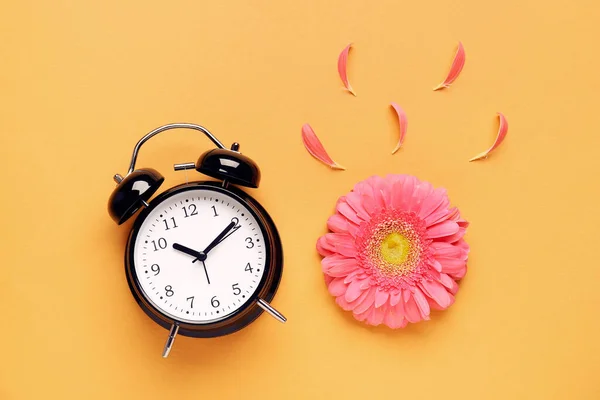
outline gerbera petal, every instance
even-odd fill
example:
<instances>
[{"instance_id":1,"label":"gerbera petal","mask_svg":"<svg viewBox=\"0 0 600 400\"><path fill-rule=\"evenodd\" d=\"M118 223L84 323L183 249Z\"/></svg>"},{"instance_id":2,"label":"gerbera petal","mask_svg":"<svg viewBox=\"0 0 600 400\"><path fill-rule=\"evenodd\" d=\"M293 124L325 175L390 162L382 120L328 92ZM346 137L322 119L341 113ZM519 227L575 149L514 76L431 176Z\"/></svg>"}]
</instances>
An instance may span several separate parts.
<instances>
[{"instance_id":1,"label":"gerbera petal","mask_svg":"<svg viewBox=\"0 0 600 400\"><path fill-rule=\"evenodd\" d=\"M403 183L399 194L400 200L398 205L398 209L403 210L407 210L412 202L413 194L415 187L418 183L416 178L412 176L407 176Z\"/></svg>"},{"instance_id":2,"label":"gerbera petal","mask_svg":"<svg viewBox=\"0 0 600 400\"><path fill-rule=\"evenodd\" d=\"M357 268L352 272L348 274L348 275L344 277L344 283L348 284L357 279L359 279L363 272L361 268Z\"/></svg>"},{"instance_id":3,"label":"gerbera petal","mask_svg":"<svg viewBox=\"0 0 600 400\"><path fill-rule=\"evenodd\" d=\"M360 224L361 220L358 216L355 210L347 203L345 199L343 200L338 202L336 206L336 210L350 221L356 224Z\"/></svg>"},{"instance_id":4,"label":"gerbera petal","mask_svg":"<svg viewBox=\"0 0 600 400\"><path fill-rule=\"evenodd\" d=\"M464 250L461 248L450 243L444 242L434 242L429 246L433 251L434 256L440 257L455 258L464 258Z\"/></svg>"},{"instance_id":5,"label":"gerbera petal","mask_svg":"<svg viewBox=\"0 0 600 400\"><path fill-rule=\"evenodd\" d=\"M392 293L390 296L390 304L391 306L395 306L397 304L401 301L402 293L403 292L399 291L396 293Z\"/></svg>"},{"instance_id":6,"label":"gerbera petal","mask_svg":"<svg viewBox=\"0 0 600 400\"><path fill-rule=\"evenodd\" d=\"M364 207L362 203L361 195L355 192L351 192L347 194L346 199L347 204L355 211L358 217L364 221L370 221L370 215Z\"/></svg>"},{"instance_id":7,"label":"gerbera petal","mask_svg":"<svg viewBox=\"0 0 600 400\"><path fill-rule=\"evenodd\" d=\"M336 299L336 303L345 310L347 311L354 310L358 303L359 304L366 296L368 291L364 291L358 298L351 302L346 301L345 296L338 296Z\"/></svg>"},{"instance_id":8,"label":"gerbera petal","mask_svg":"<svg viewBox=\"0 0 600 400\"><path fill-rule=\"evenodd\" d=\"M446 289L441 283L431 280L423 280L420 284L423 289L428 293L428 295L440 305L440 307L445 308L449 307L453 301L453 297Z\"/></svg>"},{"instance_id":9,"label":"gerbera petal","mask_svg":"<svg viewBox=\"0 0 600 400\"><path fill-rule=\"evenodd\" d=\"M415 187L413 194L413 199L408 208L407 211L414 212L418 214L421 208L423 200L430 196L433 191L432 185L428 182L419 182Z\"/></svg>"},{"instance_id":10,"label":"gerbera petal","mask_svg":"<svg viewBox=\"0 0 600 400\"><path fill-rule=\"evenodd\" d=\"M433 257L430 261L429 259L431 267L435 269L434 270L438 272L442 272L442 267L440 263L434 258Z\"/></svg>"},{"instance_id":11,"label":"gerbera petal","mask_svg":"<svg viewBox=\"0 0 600 400\"><path fill-rule=\"evenodd\" d=\"M359 281L354 281L349 284L346 292L345 293L345 297L346 301L351 302L355 300L361 295L364 290L364 289L361 288L361 282Z\"/></svg>"},{"instance_id":12,"label":"gerbera petal","mask_svg":"<svg viewBox=\"0 0 600 400\"><path fill-rule=\"evenodd\" d=\"M367 181L371 186L373 190L373 197L378 207L382 209L386 208L386 200L387 194L385 193L386 187L384 180L379 176L375 175L367 179Z\"/></svg>"},{"instance_id":13,"label":"gerbera petal","mask_svg":"<svg viewBox=\"0 0 600 400\"><path fill-rule=\"evenodd\" d=\"M421 315L418 307L415 300L412 296L409 296L408 300L405 301L404 306L405 315L408 321L414 323L419 322L421 319Z\"/></svg>"},{"instance_id":14,"label":"gerbera petal","mask_svg":"<svg viewBox=\"0 0 600 400\"><path fill-rule=\"evenodd\" d=\"M336 213L329 217L327 221L327 225L329 230L336 233L349 233L348 225L353 224L340 214Z\"/></svg>"},{"instance_id":15,"label":"gerbera petal","mask_svg":"<svg viewBox=\"0 0 600 400\"><path fill-rule=\"evenodd\" d=\"M440 263L442 266L442 272L454 271L458 271L464 269L466 265L466 260L458 258L435 257Z\"/></svg>"},{"instance_id":16,"label":"gerbera petal","mask_svg":"<svg viewBox=\"0 0 600 400\"><path fill-rule=\"evenodd\" d=\"M351 258L355 256L357 251L354 239L351 235L343 233L329 233L324 236L329 247L326 247L327 251L333 248L333 251L343 255Z\"/></svg>"},{"instance_id":17,"label":"gerbera petal","mask_svg":"<svg viewBox=\"0 0 600 400\"><path fill-rule=\"evenodd\" d=\"M462 239L466 233L466 229L461 227L459 227L458 231L454 234L441 239L442 240L449 243L454 243Z\"/></svg>"},{"instance_id":18,"label":"gerbera petal","mask_svg":"<svg viewBox=\"0 0 600 400\"><path fill-rule=\"evenodd\" d=\"M459 231L459 227L457 223L452 221L444 221L444 222L431 226L427 228L427 234L428 238L433 239L437 238L446 237L453 235Z\"/></svg>"},{"instance_id":19,"label":"gerbera petal","mask_svg":"<svg viewBox=\"0 0 600 400\"><path fill-rule=\"evenodd\" d=\"M436 189L425 198L422 203L418 214L420 218L424 219L432 214L444 201L447 197L446 189Z\"/></svg>"},{"instance_id":20,"label":"gerbera petal","mask_svg":"<svg viewBox=\"0 0 600 400\"><path fill-rule=\"evenodd\" d=\"M445 208L440 208L431 213L429 216L424 219L426 226L431 226L442 222L448 219L450 215L450 212Z\"/></svg>"},{"instance_id":21,"label":"gerbera petal","mask_svg":"<svg viewBox=\"0 0 600 400\"><path fill-rule=\"evenodd\" d=\"M353 312L353 316L359 321L360 321L364 322L370 315L373 312L374 308L368 308L367 310L361 313L359 313Z\"/></svg>"},{"instance_id":22,"label":"gerbera petal","mask_svg":"<svg viewBox=\"0 0 600 400\"><path fill-rule=\"evenodd\" d=\"M322 261L322 266L323 272L331 276L336 277L344 277L351 273L358 268L356 259L351 258L347 258L338 254L336 254L326 257Z\"/></svg>"},{"instance_id":23,"label":"gerbera petal","mask_svg":"<svg viewBox=\"0 0 600 400\"><path fill-rule=\"evenodd\" d=\"M326 286L330 286L329 285L335 278L329 276L325 274L323 275L324 277L324 281L325 279Z\"/></svg>"},{"instance_id":24,"label":"gerbera petal","mask_svg":"<svg viewBox=\"0 0 600 400\"><path fill-rule=\"evenodd\" d=\"M440 281L452 294L456 294L458 290L458 284L448 275L444 273L443 273L441 274L440 275Z\"/></svg>"},{"instance_id":25,"label":"gerbera petal","mask_svg":"<svg viewBox=\"0 0 600 400\"><path fill-rule=\"evenodd\" d=\"M330 245L325 236L321 236L317 241L317 245L316 246L317 250L321 256L328 256L334 254L336 248L331 245Z\"/></svg>"},{"instance_id":26,"label":"gerbera petal","mask_svg":"<svg viewBox=\"0 0 600 400\"><path fill-rule=\"evenodd\" d=\"M383 322L387 308L388 307L384 306L383 307L371 309L373 310L367 319L367 321L370 325L377 326L381 324Z\"/></svg>"},{"instance_id":27,"label":"gerbera petal","mask_svg":"<svg viewBox=\"0 0 600 400\"><path fill-rule=\"evenodd\" d=\"M382 306L382 305L386 303L389 297L389 292L388 292L381 288L377 288L375 302L375 308L378 308Z\"/></svg>"},{"instance_id":28,"label":"gerbera petal","mask_svg":"<svg viewBox=\"0 0 600 400\"><path fill-rule=\"evenodd\" d=\"M403 310L396 306L389 306L384 318L384 323L389 327L393 329L402 328L406 326L407 322L404 318Z\"/></svg>"},{"instance_id":29,"label":"gerbera petal","mask_svg":"<svg viewBox=\"0 0 600 400\"><path fill-rule=\"evenodd\" d=\"M421 290L417 288L413 294L413 296L422 316L425 320L429 319L430 309L429 305L425 296L421 291Z\"/></svg>"},{"instance_id":30,"label":"gerbera petal","mask_svg":"<svg viewBox=\"0 0 600 400\"><path fill-rule=\"evenodd\" d=\"M468 256L468 254L470 250L470 246L462 239L452 244L455 246L461 248Z\"/></svg>"},{"instance_id":31,"label":"gerbera petal","mask_svg":"<svg viewBox=\"0 0 600 400\"><path fill-rule=\"evenodd\" d=\"M372 307L374 303L376 295L376 287L372 287L368 290L365 290L366 295L362 300L360 303L358 303L354 309L355 313L359 314L363 313Z\"/></svg>"},{"instance_id":32,"label":"gerbera petal","mask_svg":"<svg viewBox=\"0 0 600 400\"><path fill-rule=\"evenodd\" d=\"M332 296L339 296L343 295L346 291L347 290L347 286L344 282L344 280L339 278L335 278L328 284L328 288L329 292Z\"/></svg>"},{"instance_id":33,"label":"gerbera petal","mask_svg":"<svg viewBox=\"0 0 600 400\"><path fill-rule=\"evenodd\" d=\"M391 193L391 207L397 210L401 210L403 205L403 192L402 188L407 177L406 175L391 175L396 178L390 179L392 180Z\"/></svg>"}]
</instances>

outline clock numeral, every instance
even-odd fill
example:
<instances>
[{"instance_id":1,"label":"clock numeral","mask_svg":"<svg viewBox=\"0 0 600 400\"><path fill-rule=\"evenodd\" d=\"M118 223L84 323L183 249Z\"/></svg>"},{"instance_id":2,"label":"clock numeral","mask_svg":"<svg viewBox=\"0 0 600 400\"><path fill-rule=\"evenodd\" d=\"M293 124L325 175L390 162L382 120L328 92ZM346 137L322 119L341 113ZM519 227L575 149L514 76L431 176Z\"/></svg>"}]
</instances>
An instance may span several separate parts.
<instances>
[{"instance_id":1,"label":"clock numeral","mask_svg":"<svg viewBox=\"0 0 600 400\"><path fill-rule=\"evenodd\" d=\"M210 207L212 208L214 213L214 217L216 217L220 214L218 214L215 206L214 205Z\"/></svg>"},{"instance_id":2,"label":"clock numeral","mask_svg":"<svg viewBox=\"0 0 600 400\"><path fill-rule=\"evenodd\" d=\"M250 263L247 263L246 268L245 266L245 271L247 271L251 273L253 272L253 268L252 268Z\"/></svg>"},{"instance_id":3,"label":"clock numeral","mask_svg":"<svg viewBox=\"0 0 600 400\"><path fill-rule=\"evenodd\" d=\"M170 220L172 223L172 228L171 229L170 224L169 220L165 219L163 221L165 225L165 230L168 230L173 229L178 227L178 225L177 225L174 217L171 217Z\"/></svg>"},{"instance_id":4,"label":"clock numeral","mask_svg":"<svg viewBox=\"0 0 600 400\"><path fill-rule=\"evenodd\" d=\"M162 238L159 238L158 241L152 240L151 244L152 243L154 247L154 251L158 251L160 249L166 249L167 245L167 243L166 239Z\"/></svg>"},{"instance_id":5,"label":"clock numeral","mask_svg":"<svg viewBox=\"0 0 600 400\"><path fill-rule=\"evenodd\" d=\"M172 287L171 285L167 285L166 287L165 285L165 293L167 297L170 297L174 295L174 290L173 292Z\"/></svg>"},{"instance_id":6,"label":"clock numeral","mask_svg":"<svg viewBox=\"0 0 600 400\"><path fill-rule=\"evenodd\" d=\"M213 296L211 299L211 303L212 307L216 308L220 306L220 302L216 298L216 296Z\"/></svg>"},{"instance_id":7,"label":"clock numeral","mask_svg":"<svg viewBox=\"0 0 600 400\"><path fill-rule=\"evenodd\" d=\"M233 293L235 296L240 295L242 291L241 290L238 286L239 284L237 283L232 285Z\"/></svg>"},{"instance_id":8,"label":"clock numeral","mask_svg":"<svg viewBox=\"0 0 600 400\"><path fill-rule=\"evenodd\" d=\"M247 237L245 240L247 243L246 248L250 249L254 247L255 244L254 243L252 238L251 237Z\"/></svg>"},{"instance_id":9,"label":"clock numeral","mask_svg":"<svg viewBox=\"0 0 600 400\"><path fill-rule=\"evenodd\" d=\"M184 218L187 218L191 216L198 215L197 209L195 204L189 204L187 207L187 209L184 205L183 210L185 215ZM189 213L188 211L189 209Z\"/></svg>"},{"instance_id":10,"label":"clock numeral","mask_svg":"<svg viewBox=\"0 0 600 400\"><path fill-rule=\"evenodd\" d=\"M231 235L236 231L241 228L241 225L239 223L239 219L235 217L234 216L231 220L231 222L235 223L234 227L231 230L227 235L223 237L222 241L229 237Z\"/></svg>"},{"instance_id":11,"label":"clock numeral","mask_svg":"<svg viewBox=\"0 0 600 400\"><path fill-rule=\"evenodd\" d=\"M192 297L188 297L186 300L186 301L190 301L191 302L190 304L190 308L193 308L194 298L194 296L190 296Z\"/></svg>"},{"instance_id":12,"label":"clock numeral","mask_svg":"<svg viewBox=\"0 0 600 400\"><path fill-rule=\"evenodd\" d=\"M151 271L153 271L155 273L154 276L158 275L160 272L160 268L158 264L153 264L151 267Z\"/></svg>"}]
</instances>

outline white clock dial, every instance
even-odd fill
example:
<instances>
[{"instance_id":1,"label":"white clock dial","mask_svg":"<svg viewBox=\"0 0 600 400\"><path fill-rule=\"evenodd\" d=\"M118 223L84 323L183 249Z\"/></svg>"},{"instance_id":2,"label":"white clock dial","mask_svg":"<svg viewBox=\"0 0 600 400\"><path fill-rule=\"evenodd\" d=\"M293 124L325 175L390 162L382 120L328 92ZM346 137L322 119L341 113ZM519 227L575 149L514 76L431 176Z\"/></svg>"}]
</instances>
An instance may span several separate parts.
<instances>
[{"instance_id":1,"label":"white clock dial","mask_svg":"<svg viewBox=\"0 0 600 400\"><path fill-rule=\"evenodd\" d=\"M199 188L179 192L163 200L152 209L139 228L134 244L133 257L135 272L144 296L161 312L177 320L195 324L209 323L226 318L244 305L258 288L263 276L267 259L265 238L258 222L244 204L233 197L217 191L204 188ZM195 256L174 248L174 246L189 252L203 252L229 224L231 228L228 235L217 245L206 253L206 258L203 262Z\"/></svg>"}]
</instances>

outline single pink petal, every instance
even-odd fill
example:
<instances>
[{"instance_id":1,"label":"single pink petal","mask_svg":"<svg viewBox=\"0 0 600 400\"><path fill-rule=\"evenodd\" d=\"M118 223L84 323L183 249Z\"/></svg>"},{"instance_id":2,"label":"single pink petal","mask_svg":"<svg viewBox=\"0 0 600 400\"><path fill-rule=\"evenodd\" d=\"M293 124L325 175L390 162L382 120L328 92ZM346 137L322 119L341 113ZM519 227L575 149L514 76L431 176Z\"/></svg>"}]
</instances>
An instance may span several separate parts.
<instances>
[{"instance_id":1,"label":"single pink petal","mask_svg":"<svg viewBox=\"0 0 600 400\"><path fill-rule=\"evenodd\" d=\"M348 80L347 73L347 64L349 51L352 45L352 42L343 49L338 58L338 72L341 79L345 87L352 95L357 96L350 84Z\"/></svg>"},{"instance_id":2,"label":"single pink petal","mask_svg":"<svg viewBox=\"0 0 600 400\"><path fill-rule=\"evenodd\" d=\"M397 304L401 301L402 292L398 291L397 293L394 293L390 295L390 304L391 306L395 306Z\"/></svg>"},{"instance_id":3,"label":"single pink petal","mask_svg":"<svg viewBox=\"0 0 600 400\"><path fill-rule=\"evenodd\" d=\"M418 307L421 313L421 315L425 320L429 319L430 309L429 305L425 296L421 291L421 290L417 288L413 294L413 296Z\"/></svg>"},{"instance_id":4,"label":"single pink petal","mask_svg":"<svg viewBox=\"0 0 600 400\"><path fill-rule=\"evenodd\" d=\"M357 216L364 221L368 221L372 218L365 208L362 201L362 197L359 193L351 192L346 195L346 201L349 206L355 211Z\"/></svg>"},{"instance_id":5,"label":"single pink petal","mask_svg":"<svg viewBox=\"0 0 600 400\"><path fill-rule=\"evenodd\" d=\"M326 257L322 260L322 269L324 273L330 276L335 277L345 277L356 270L358 267L357 261L352 258L347 258L338 254L333 254L333 255Z\"/></svg>"},{"instance_id":6,"label":"single pink petal","mask_svg":"<svg viewBox=\"0 0 600 400\"><path fill-rule=\"evenodd\" d=\"M347 311L354 310L359 303L363 301L364 297L366 297L368 293L365 290L358 298L351 302L346 301L345 296L338 296L336 299L336 303L345 310Z\"/></svg>"},{"instance_id":7,"label":"single pink petal","mask_svg":"<svg viewBox=\"0 0 600 400\"><path fill-rule=\"evenodd\" d=\"M312 128L309 124L304 124L302 127L302 139L305 147L310 154L317 159L325 164L329 166L333 169L345 170L345 168L333 161L326 151Z\"/></svg>"},{"instance_id":8,"label":"single pink petal","mask_svg":"<svg viewBox=\"0 0 600 400\"><path fill-rule=\"evenodd\" d=\"M442 265L436 259L432 259L431 262L432 267L438 272L442 272Z\"/></svg>"},{"instance_id":9,"label":"single pink petal","mask_svg":"<svg viewBox=\"0 0 600 400\"><path fill-rule=\"evenodd\" d=\"M403 143L407 130L407 117L405 112L399 105L392 101L391 105L396 112L399 124L399 131L400 131L398 143L392 152L393 155L398 151Z\"/></svg>"},{"instance_id":10,"label":"single pink petal","mask_svg":"<svg viewBox=\"0 0 600 400\"><path fill-rule=\"evenodd\" d=\"M336 210L347 219L351 222L356 224L359 225L362 221L355 210L344 200L345 201L340 201L336 206Z\"/></svg>"},{"instance_id":11,"label":"single pink petal","mask_svg":"<svg viewBox=\"0 0 600 400\"><path fill-rule=\"evenodd\" d=\"M335 251L335 247L331 245L330 245L325 236L321 236L317 241L316 247L319 254L324 257L333 254Z\"/></svg>"},{"instance_id":12,"label":"single pink petal","mask_svg":"<svg viewBox=\"0 0 600 400\"><path fill-rule=\"evenodd\" d=\"M409 297L406 301L405 299L404 307L405 315L409 322L415 323L420 321L422 319L420 311L413 296L409 296Z\"/></svg>"},{"instance_id":13,"label":"single pink petal","mask_svg":"<svg viewBox=\"0 0 600 400\"><path fill-rule=\"evenodd\" d=\"M452 243L452 244L458 241L463 238L463 237L466 233L466 229L459 226L458 224L459 228L458 231L454 234L446 237L440 238L440 240L448 243ZM449 222L451 221L446 221Z\"/></svg>"},{"instance_id":14,"label":"single pink petal","mask_svg":"<svg viewBox=\"0 0 600 400\"><path fill-rule=\"evenodd\" d=\"M427 228L427 237L431 239L445 237L453 235L458 232L460 228L456 222L450 221L444 221L444 222L431 226Z\"/></svg>"},{"instance_id":15,"label":"single pink petal","mask_svg":"<svg viewBox=\"0 0 600 400\"><path fill-rule=\"evenodd\" d=\"M461 42L459 42L457 51L452 64L449 72L445 80L440 84L433 89L435 91L444 88L448 88L458 77L463 68L465 61L465 53L464 48Z\"/></svg>"},{"instance_id":16,"label":"single pink petal","mask_svg":"<svg viewBox=\"0 0 600 400\"><path fill-rule=\"evenodd\" d=\"M369 290L365 290L366 295L360 303L356 305L354 309L354 313L358 314L362 314L373 306L376 296L376 287L371 287Z\"/></svg>"},{"instance_id":17,"label":"single pink petal","mask_svg":"<svg viewBox=\"0 0 600 400\"><path fill-rule=\"evenodd\" d=\"M349 232L348 226L350 222L340 214L337 213L330 216L327 221L327 225L329 230L333 232L340 233L345 233Z\"/></svg>"},{"instance_id":18,"label":"single pink petal","mask_svg":"<svg viewBox=\"0 0 600 400\"><path fill-rule=\"evenodd\" d=\"M361 287L361 283L356 281L353 281L353 282L349 284L348 288L345 294L345 297L346 301L351 302L358 298L363 292L364 291Z\"/></svg>"},{"instance_id":19,"label":"single pink petal","mask_svg":"<svg viewBox=\"0 0 600 400\"><path fill-rule=\"evenodd\" d=\"M447 194L446 189L440 188L434 190L431 194L424 199L418 214L420 218L424 219L432 214L442 204L443 204L445 199L447 199Z\"/></svg>"},{"instance_id":20,"label":"single pink petal","mask_svg":"<svg viewBox=\"0 0 600 400\"><path fill-rule=\"evenodd\" d=\"M436 257L437 261L442 265L442 272L453 275L454 274L460 274L466 267L466 261L460 259L454 258Z\"/></svg>"},{"instance_id":21,"label":"single pink petal","mask_svg":"<svg viewBox=\"0 0 600 400\"><path fill-rule=\"evenodd\" d=\"M358 313L354 312L353 314L356 320L363 322L370 316L374 309L375 308L368 308L367 310L361 313Z\"/></svg>"},{"instance_id":22,"label":"single pink petal","mask_svg":"<svg viewBox=\"0 0 600 400\"><path fill-rule=\"evenodd\" d=\"M458 290L458 286L456 282L448 275L443 273L441 274L440 275L440 281L452 294L456 294Z\"/></svg>"},{"instance_id":23,"label":"single pink petal","mask_svg":"<svg viewBox=\"0 0 600 400\"><path fill-rule=\"evenodd\" d=\"M466 259L466 257L463 257L465 251L459 247L447 242L435 242L430 245L434 252L434 255L438 257L459 258Z\"/></svg>"},{"instance_id":24,"label":"single pink petal","mask_svg":"<svg viewBox=\"0 0 600 400\"><path fill-rule=\"evenodd\" d=\"M453 297L446 289L441 283L435 281L423 280L420 285L423 290L433 299L438 303L440 307L445 308L449 307L453 302Z\"/></svg>"},{"instance_id":25,"label":"single pink petal","mask_svg":"<svg viewBox=\"0 0 600 400\"><path fill-rule=\"evenodd\" d=\"M373 326L377 326L381 324L383 321L387 310L387 306L383 305L385 306L383 306L379 308L374 308L371 313L367 319L367 323L368 323Z\"/></svg>"},{"instance_id":26,"label":"single pink petal","mask_svg":"<svg viewBox=\"0 0 600 400\"><path fill-rule=\"evenodd\" d=\"M501 113L497 113L499 118L499 128L496 139L492 146L487 150L477 155L468 161L470 162L482 159L487 158L490 153L494 150L502 143L505 138L507 134L508 126L505 116Z\"/></svg>"},{"instance_id":27,"label":"single pink petal","mask_svg":"<svg viewBox=\"0 0 600 400\"><path fill-rule=\"evenodd\" d=\"M379 288L377 288L375 302L375 307L378 308L380 307L388 301L389 296L389 292L383 289Z\"/></svg>"},{"instance_id":28,"label":"single pink petal","mask_svg":"<svg viewBox=\"0 0 600 400\"><path fill-rule=\"evenodd\" d=\"M433 193L433 187L430 183L425 181L420 181L415 187L413 194L413 198L408 207L406 211L413 212L418 215L420 211L422 204L423 200L428 197Z\"/></svg>"},{"instance_id":29,"label":"single pink petal","mask_svg":"<svg viewBox=\"0 0 600 400\"><path fill-rule=\"evenodd\" d=\"M404 314L403 309L397 306L389 306L386 314L384 318L384 323L389 327L393 329L402 328L406 326L407 322L404 318Z\"/></svg>"},{"instance_id":30,"label":"single pink petal","mask_svg":"<svg viewBox=\"0 0 600 400\"><path fill-rule=\"evenodd\" d=\"M346 291L347 290L347 286L341 278L334 278L328 285L328 289L331 295L336 297L339 296L343 295Z\"/></svg>"}]
</instances>

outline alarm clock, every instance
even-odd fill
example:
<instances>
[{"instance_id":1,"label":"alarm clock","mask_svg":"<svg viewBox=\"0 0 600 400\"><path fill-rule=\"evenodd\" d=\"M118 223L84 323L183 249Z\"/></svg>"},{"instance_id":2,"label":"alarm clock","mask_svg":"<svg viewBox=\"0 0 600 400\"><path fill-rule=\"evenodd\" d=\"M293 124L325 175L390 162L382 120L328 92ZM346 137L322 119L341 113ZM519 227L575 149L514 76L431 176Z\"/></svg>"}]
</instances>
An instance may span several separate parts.
<instances>
[{"instance_id":1,"label":"alarm clock","mask_svg":"<svg viewBox=\"0 0 600 400\"><path fill-rule=\"evenodd\" d=\"M108 210L113 220L120 225L137 214L127 241L125 253L125 273L132 295L143 311L154 321L169 331L162 357L167 357L178 334L198 338L218 337L238 331L257 319L264 311L283 323L287 319L271 305L281 279L283 267L282 244L274 222L261 204L240 188L258 188L261 176L257 163L240 153L240 145L236 142L228 149L207 129L199 125L183 123L162 126L150 132L140 139L134 148L128 172L124 177L118 174L113 176L117 186L109 199ZM176 171L193 169L216 180L194 181L173 187L152 198L164 181L164 177L156 170L148 168L136 169L135 165L140 148L147 141L158 134L173 129L189 129L201 132L213 142L216 147L203 153L196 163L181 163L173 165Z\"/></svg>"}]
</instances>

